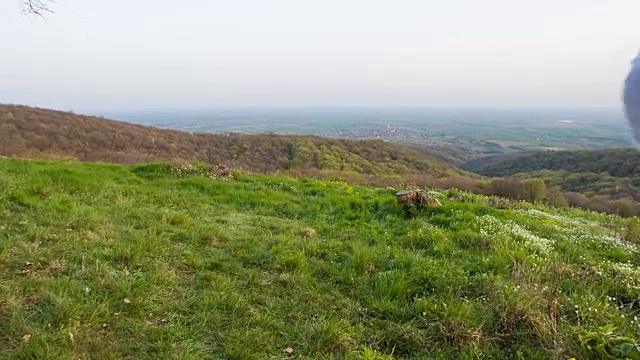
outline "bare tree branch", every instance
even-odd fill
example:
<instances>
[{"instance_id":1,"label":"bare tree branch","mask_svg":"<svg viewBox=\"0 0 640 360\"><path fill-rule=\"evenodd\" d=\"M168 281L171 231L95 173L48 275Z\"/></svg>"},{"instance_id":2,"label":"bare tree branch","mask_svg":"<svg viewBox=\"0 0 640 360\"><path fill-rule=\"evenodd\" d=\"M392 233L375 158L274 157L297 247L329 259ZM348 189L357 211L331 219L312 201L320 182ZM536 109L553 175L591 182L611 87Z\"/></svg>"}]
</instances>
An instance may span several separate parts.
<instances>
[{"instance_id":1,"label":"bare tree branch","mask_svg":"<svg viewBox=\"0 0 640 360\"><path fill-rule=\"evenodd\" d=\"M52 0L20 0L23 13L29 15L33 15L44 18L46 14L53 13L53 11L49 5L55 1Z\"/></svg>"}]
</instances>

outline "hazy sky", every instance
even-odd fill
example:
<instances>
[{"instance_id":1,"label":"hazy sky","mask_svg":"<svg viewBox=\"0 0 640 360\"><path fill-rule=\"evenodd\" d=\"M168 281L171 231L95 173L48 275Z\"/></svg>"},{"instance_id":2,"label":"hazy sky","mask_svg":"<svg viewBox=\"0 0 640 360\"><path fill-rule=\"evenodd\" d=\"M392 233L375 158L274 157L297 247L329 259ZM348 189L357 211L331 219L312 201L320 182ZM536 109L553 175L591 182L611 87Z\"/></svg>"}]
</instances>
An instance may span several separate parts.
<instances>
[{"instance_id":1,"label":"hazy sky","mask_svg":"<svg viewBox=\"0 0 640 360\"><path fill-rule=\"evenodd\" d=\"M188 1L148 0L57 0L46 21L21 15L18 0L0 0L0 102L85 111L233 106L295 105L310 106L429 106L484 107L545 106L619 107L622 81L640 45L640 0L243 0L192 0Z\"/></svg>"}]
</instances>

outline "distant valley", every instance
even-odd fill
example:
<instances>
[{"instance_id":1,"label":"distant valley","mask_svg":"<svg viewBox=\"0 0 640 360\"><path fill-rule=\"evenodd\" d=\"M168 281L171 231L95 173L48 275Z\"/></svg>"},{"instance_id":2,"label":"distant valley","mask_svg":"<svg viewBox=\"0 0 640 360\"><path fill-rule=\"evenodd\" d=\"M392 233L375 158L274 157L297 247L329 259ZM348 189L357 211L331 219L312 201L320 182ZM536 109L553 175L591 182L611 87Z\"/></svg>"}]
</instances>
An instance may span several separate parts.
<instances>
[{"instance_id":1,"label":"distant valley","mask_svg":"<svg viewBox=\"0 0 640 360\"><path fill-rule=\"evenodd\" d=\"M346 139L379 139L410 144L452 163L462 163L482 156L510 153L526 150L557 149L568 150L614 148L625 147L631 144L628 126L621 111L614 110L521 110L459 109L417 109L297 108L237 109L223 109L202 111L132 112L115 112L107 114L108 117L172 129L197 132L258 134L262 133L303 134Z\"/></svg>"}]
</instances>

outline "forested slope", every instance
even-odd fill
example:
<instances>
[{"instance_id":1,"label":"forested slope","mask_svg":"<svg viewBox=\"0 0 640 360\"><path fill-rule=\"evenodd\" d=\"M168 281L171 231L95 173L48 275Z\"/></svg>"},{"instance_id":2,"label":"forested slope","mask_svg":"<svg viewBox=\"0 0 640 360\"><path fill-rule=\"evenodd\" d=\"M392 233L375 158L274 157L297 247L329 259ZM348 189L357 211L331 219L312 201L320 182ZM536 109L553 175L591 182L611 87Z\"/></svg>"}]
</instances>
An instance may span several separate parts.
<instances>
[{"instance_id":1,"label":"forested slope","mask_svg":"<svg viewBox=\"0 0 640 360\"><path fill-rule=\"evenodd\" d=\"M192 133L162 129L64 112L13 105L0 105L0 138L4 139L0 144L0 155L22 157L74 158L83 161L99 161L119 163L138 163L161 160L182 161L198 160L209 163L220 163L253 172L269 173L287 170L307 171L311 170L352 172L368 175L386 175L422 174L434 177L467 176L464 172L418 150L397 144L373 140L354 141L306 136L220 134Z\"/></svg>"},{"instance_id":2,"label":"forested slope","mask_svg":"<svg viewBox=\"0 0 640 360\"><path fill-rule=\"evenodd\" d=\"M465 164L463 168L483 175L500 177L540 170L561 170L574 173L606 173L615 177L640 176L640 154L636 149L628 148L619 149L564 151L529 152L516 154L477 159Z\"/></svg>"}]
</instances>

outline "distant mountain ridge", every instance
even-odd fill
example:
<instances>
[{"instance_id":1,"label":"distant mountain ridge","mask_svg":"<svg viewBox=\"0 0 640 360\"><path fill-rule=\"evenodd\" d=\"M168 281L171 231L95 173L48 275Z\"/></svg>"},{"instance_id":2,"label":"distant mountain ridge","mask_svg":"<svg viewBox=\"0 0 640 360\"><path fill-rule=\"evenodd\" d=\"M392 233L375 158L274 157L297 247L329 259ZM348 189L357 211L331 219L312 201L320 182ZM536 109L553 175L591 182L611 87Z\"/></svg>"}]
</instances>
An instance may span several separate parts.
<instances>
[{"instance_id":1,"label":"distant mountain ridge","mask_svg":"<svg viewBox=\"0 0 640 360\"><path fill-rule=\"evenodd\" d=\"M231 165L251 172L268 173L283 171L334 171L349 172L367 175L427 175L434 178L457 176L470 176L466 172L413 148L378 140L361 140L357 141L305 136L222 134L192 133L158 128L52 110L16 105L0 105L0 137L7 140L0 142L0 155L20 157L71 158L83 161L100 161L118 163L138 163L154 161L198 161Z\"/></svg>"}]
</instances>

